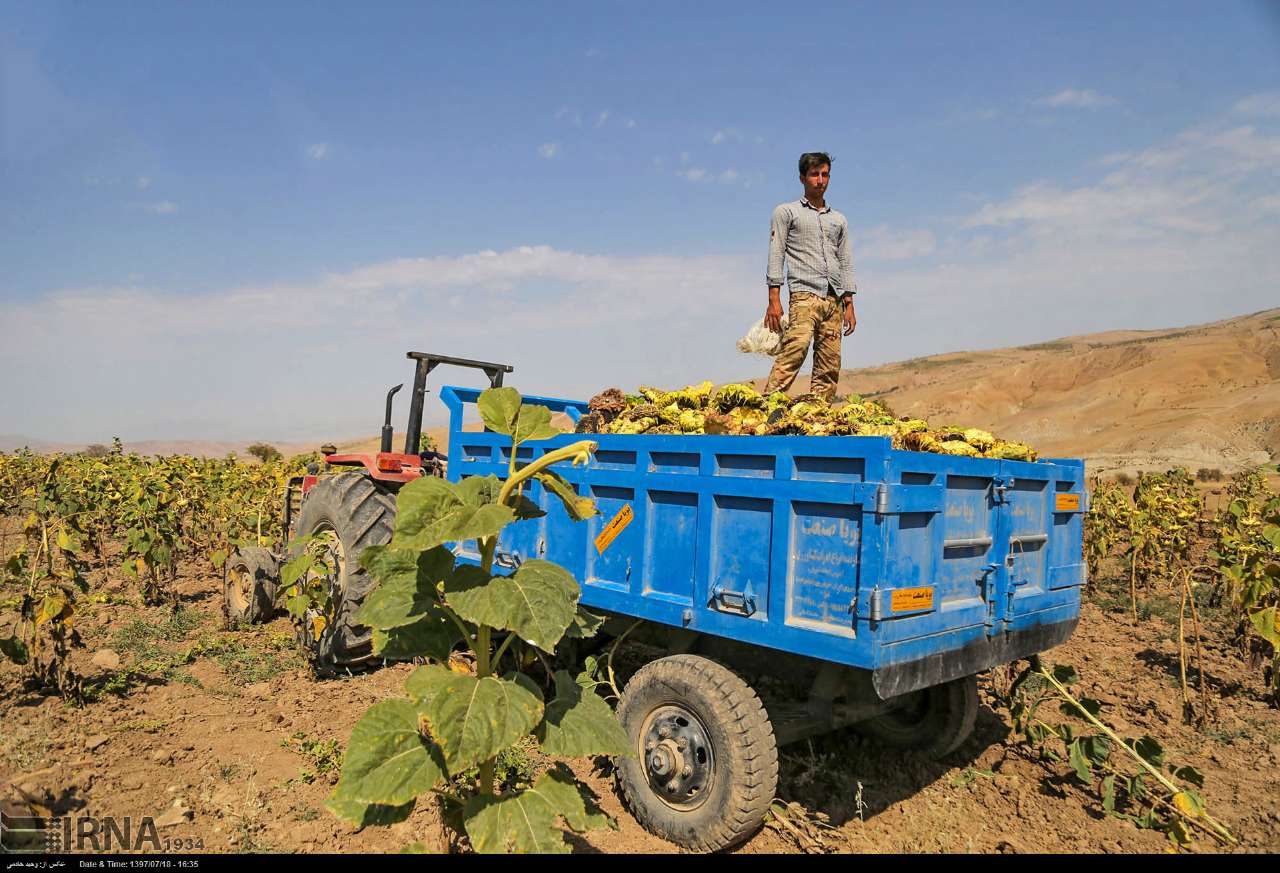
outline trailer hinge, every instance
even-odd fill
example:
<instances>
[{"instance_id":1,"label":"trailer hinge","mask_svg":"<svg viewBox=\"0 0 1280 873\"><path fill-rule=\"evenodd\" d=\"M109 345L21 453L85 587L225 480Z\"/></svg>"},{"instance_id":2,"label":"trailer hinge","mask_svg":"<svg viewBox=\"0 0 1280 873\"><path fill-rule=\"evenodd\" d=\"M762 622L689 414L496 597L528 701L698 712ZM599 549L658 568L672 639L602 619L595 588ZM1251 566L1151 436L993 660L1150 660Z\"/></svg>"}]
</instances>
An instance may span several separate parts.
<instances>
[{"instance_id":1,"label":"trailer hinge","mask_svg":"<svg viewBox=\"0 0 1280 873\"><path fill-rule=\"evenodd\" d=\"M993 502L998 503L1005 503L1010 502L1011 498L1009 493L1013 488L1015 484L1015 479L1011 477L1007 478L1001 477L997 477L992 480L993 484Z\"/></svg>"},{"instance_id":2,"label":"trailer hinge","mask_svg":"<svg viewBox=\"0 0 1280 873\"><path fill-rule=\"evenodd\" d=\"M883 515L888 513L889 492L887 484L882 482L878 486L876 493L875 511L877 515Z\"/></svg>"}]
</instances>

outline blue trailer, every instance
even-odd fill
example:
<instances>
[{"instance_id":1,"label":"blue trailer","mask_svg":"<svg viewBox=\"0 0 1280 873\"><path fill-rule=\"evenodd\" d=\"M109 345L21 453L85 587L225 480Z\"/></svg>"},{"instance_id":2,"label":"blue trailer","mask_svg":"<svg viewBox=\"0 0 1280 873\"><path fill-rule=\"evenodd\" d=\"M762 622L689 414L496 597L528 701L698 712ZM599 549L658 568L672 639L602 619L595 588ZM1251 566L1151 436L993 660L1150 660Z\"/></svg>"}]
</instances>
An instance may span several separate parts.
<instances>
[{"instance_id":1,"label":"blue trailer","mask_svg":"<svg viewBox=\"0 0 1280 873\"><path fill-rule=\"evenodd\" d=\"M977 673L1063 643L1077 625L1086 569L1082 557L1082 515L1088 508L1081 460L1024 463L893 450L887 437L594 435L597 448L587 466L557 468L581 495L593 498L601 515L576 523L535 481L527 494L546 514L507 526L499 541L495 564L512 570L533 557L560 563L581 582L581 604L612 619L589 645L622 630L659 653L632 675L621 693L617 714L637 753L617 760L618 785L630 809L646 828L688 849L716 850L744 840L762 823L776 790L778 745L848 726L890 745L945 756L972 733L977 710ZM358 559L365 548L391 540L398 487L423 475L506 477L512 448L506 435L463 430L464 420L475 418L479 390L447 386L439 393L450 414L448 457L418 451L427 376L439 364L477 368L497 387L511 366L411 351L415 372L403 452L392 451L391 388L378 453L326 454L326 466L358 468L364 474L320 477L320 464L289 483L281 514L292 541L321 539L333 559L328 582L336 613L318 627L304 616L297 633L319 674L378 663L370 632L354 616L376 582ZM224 608L229 623L266 620L273 613L283 553L246 546L224 564ZM584 437L566 434L545 441L521 443L516 460L524 462ZM588 406L578 401L526 395L523 400L579 420ZM462 560L479 560L472 542L453 546Z\"/></svg>"},{"instance_id":2,"label":"blue trailer","mask_svg":"<svg viewBox=\"0 0 1280 873\"><path fill-rule=\"evenodd\" d=\"M510 526L498 544L497 564L514 568L527 558L549 559L569 569L581 583L581 604L614 616L643 621L647 637L670 654L637 672L624 692L618 713L637 745L637 759L620 763L620 786L641 823L685 846L715 849L741 839L761 821L776 784L776 745L852 724L890 744L946 755L971 734L977 705L975 674L1061 644L1077 626L1086 571L1082 553L1082 517L1087 508L1083 461L1063 459L1029 463L892 450L888 437L601 435L590 465L560 471L602 514L585 523L575 522L535 483L529 496L548 514ZM507 436L463 430L480 391L448 386L439 393L450 414L447 478L506 473L511 455ZM764 676L801 690L789 701L763 705L744 677ZM588 410L584 402L526 395L523 400L578 419ZM567 434L520 446L517 461L525 461L584 437Z\"/></svg>"}]
</instances>

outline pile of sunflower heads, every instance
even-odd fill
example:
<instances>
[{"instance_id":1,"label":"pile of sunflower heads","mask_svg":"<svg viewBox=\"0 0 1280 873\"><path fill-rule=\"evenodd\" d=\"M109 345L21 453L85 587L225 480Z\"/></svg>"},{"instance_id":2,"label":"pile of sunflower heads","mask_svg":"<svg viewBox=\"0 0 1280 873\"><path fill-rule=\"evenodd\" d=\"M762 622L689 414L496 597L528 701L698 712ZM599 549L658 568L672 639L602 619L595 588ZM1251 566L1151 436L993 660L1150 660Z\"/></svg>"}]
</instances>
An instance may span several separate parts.
<instances>
[{"instance_id":1,"label":"pile of sunflower heads","mask_svg":"<svg viewBox=\"0 0 1280 873\"><path fill-rule=\"evenodd\" d=\"M674 391L642 386L637 394L626 394L614 387L590 398L589 413L581 418L576 429L581 433L624 434L685 434L867 436L890 437L893 448L959 456L1036 461L1036 452L1024 443L1002 440L981 429L950 426L932 428L924 419L898 418L883 405L854 395L832 404L812 393L792 398L780 391L765 396L746 384L729 384L716 389L711 381Z\"/></svg>"}]
</instances>

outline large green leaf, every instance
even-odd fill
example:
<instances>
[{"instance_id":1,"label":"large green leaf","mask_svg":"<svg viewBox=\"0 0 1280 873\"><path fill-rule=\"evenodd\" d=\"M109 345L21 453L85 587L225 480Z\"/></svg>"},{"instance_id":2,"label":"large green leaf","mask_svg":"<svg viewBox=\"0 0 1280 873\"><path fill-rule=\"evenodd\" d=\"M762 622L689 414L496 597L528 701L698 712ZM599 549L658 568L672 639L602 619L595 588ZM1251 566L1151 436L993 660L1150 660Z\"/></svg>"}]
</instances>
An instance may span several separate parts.
<instances>
[{"instance_id":1,"label":"large green leaf","mask_svg":"<svg viewBox=\"0 0 1280 873\"><path fill-rule=\"evenodd\" d=\"M438 661L446 661L454 647L462 638L457 626L447 618L442 610L436 609L412 624L386 629L374 629L372 635L374 654L387 660L411 660L423 657L428 657Z\"/></svg>"},{"instance_id":2,"label":"large green leaf","mask_svg":"<svg viewBox=\"0 0 1280 873\"><path fill-rule=\"evenodd\" d=\"M575 639L588 639L594 636L607 620L604 616L595 615L579 605L573 621L566 630L565 637Z\"/></svg>"},{"instance_id":3,"label":"large green leaf","mask_svg":"<svg viewBox=\"0 0 1280 873\"><path fill-rule=\"evenodd\" d=\"M335 796L338 800L399 807L431 789L445 776L439 751L428 744L419 731L419 708L411 701L400 698L377 702L365 712L352 731Z\"/></svg>"},{"instance_id":4,"label":"large green leaf","mask_svg":"<svg viewBox=\"0 0 1280 873\"><path fill-rule=\"evenodd\" d=\"M1158 741L1148 735L1144 735L1136 740L1129 740L1128 744L1145 761L1155 767L1161 766L1164 761L1164 750Z\"/></svg>"},{"instance_id":5,"label":"large green leaf","mask_svg":"<svg viewBox=\"0 0 1280 873\"><path fill-rule=\"evenodd\" d=\"M515 517L518 521L538 518L547 515L542 509L527 496L522 493L516 496L513 508Z\"/></svg>"},{"instance_id":6,"label":"large green leaf","mask_svg":"<svg viewBox=\"0 0 1280 873\"><path fill-rule=\"evenodd\" d=\"M509 507L487 501L498 481L495 477L473 477L455 485L437 477L426 476L409 483L398 494L395 532L390 546L394 549L425 551L446 542L493 536L514 519L514 513Z\"/></svg>"},{"instance_id":7,"label":"large green leaf","mask_svg":"<svg viewBox=\"0 0 1280 873\"><path fill-rule=\"evenodd\" d=\"M543 702L536 685L524 674L511 674L501 679L491 676L483 678L460 674L440 665L426 665L416 669L406 682L406 690L419 701L429 723L431 734L442 751L449 772L456 774L470 766L493 757L533 729L543 713Z\"/></svg>"},{"instance_id":8,"label":"large green leaf","mask_svg":"<svg viewBox=\"0 0 1280 873\"><path fill-rule=\"evenodd\" d=\"M521 408L521 395L516 389L508 387L486 389L480 395L476 405L486 427L490 430L505 435L511 435Z\"/></svg>"},{"instance_id":9,"label":"large green leaf","mask_svg":"<svg viewBox=\"0 0 1280 873\"><path fill-rule=\"evenodd\" d=\"M1263 527L1262 535L1272 546L1275 549L1280 549L1280 526L1268 524Z\"/></svg>"},{"instance_id":10,"label":"large green leaf","mask_svg":"<svg viewBox=\"0 0 1280 873\"><path fill-rule=\"evenodd\" d=\"M16 636L11 636L7 638L0 638L0 653L2 653L14 663L20 665L25 665L29 659L29 654L27 646L21 639Z\"/></svg>"},{"instance_id":11,"label":"large green leaf","mask_svg":"<svg viewBox=\"0 0 1280 873\"><path fill-rule=\"evenodd\" d=\"M486 578L484 574L473 568L460 567L446 585L446 601L460 616L470 622L512 631L530 644L547 651L552 651L574 619L580 590L577 582L568 571L556 564L538 559L524 561L514 575Z\"/></svg>"},{"instance_id":12,"label":"large green leaf","mask_svg":"<svg viewBox=\"0 0 1280 873\"><path fill-rule=\"evenodd\" d=\"M582 688L566 671L557 671L555 675L556 697L546 708L544 718L535 732L543 752L549 755L572 757L583 757L595 755L622 755L630 752L630 743L611 707L592 690Z\"/></svg>"},{"instance_id":13,"label":"large green leaf","mask_svg":"<svg viewBox=\"0 0 1280 873\"><path fill-rule=\"evenodd\" d=\"M529 788L521 792L501 797L480 795L469 800L464 811L465 828L473 846L480 853L566 853L570 850L557 823L561 817L571 829L579 833L604 827L617 827L615 823L585 798L572 773L561 763L546 772Z\"/></svg>"},{"instance_id":14,"label":"large green leaf","mask_svg":"<svg viewBox=\"0 0 1280 873\"><path fill-rule=\"evenodd\" d=\"M1086 785L1092 785L1092 772L1089 760L1081 746L1081 741L1077 739L1068 745L1069 760L1079 780Z\"/></svg>"},{"instance_id":15,"label":"large green leaf","mask_svg":"<svg viewBox=\"0 0 1280 873\"><path fill-rule=\"evenodd\" d=\"M1273 606L1250 614L1249 618L1256 632L1274 647L1280 650L1280 629L1277 625L1277 608Z\"/></svg>"},{"instance_id":16,"label":"large green leaf","mask_svg":"<svg viewBox=\"0 0 1280 873\"><path fill-rule=\"evenodd\" d=\"M405 821L412 812L416 801L411 801L399 806L390 806L378 804L368 804L341 798L335 793L326 800L324 804L335 816L351 823L358 829L373 825L385 826Z\"/></svg>"},{"instance_id":17,"label":"large green leaf","mask_svg":"<svg viewBox=\"0 0 1280 873\"><path fill-rule=\"evenodd\" d=\"M547 407L536 405L522 405L512 435L513 445L518 445L526 441L547 439L563 433L561 429L551 424L551 412Z\"/></svg>"},{"instance_id":18,"label":"large green leaf","mask_svg":"<svg viewBox=\"0 0 1280 873\"><path fill-rule=\"evenodd\" d=\"M1171 772L1174 777L1188 782L1198 788L1203 788L1204 780L1204 776L1194 767L1187 765L1176 767L1171 767Z\"/></svg>"},{"instance_id":19,"label":"large green leaf","mask_svg":"<svg viewBox=\"0 0 1280 873\"><path fill-rule=\"evenodd\" d=\"M436 586L450 575L454 566L454 554L444 547L438 546L423 552L396 549L382 545L368 546L360 557L360 564L370 571L378 583L377 587L369 594L355 617L360 624L379 629L387 629L415 623L430 612L439 612Z\"/></svg>"},{"instance_id":20,"label":"large green leaf","mask_svg":"<svg viewBox=\"0 0 1280 873\"><path fill-rule=\"evenodd\" d=\"M595 502L592 498L579 496L575 490L572 484L556 473L548 469L536 473L534 477L540 482L549 493L560 499L568 515L575 521L582 521L597 515L598 511Z\"/></svg>"}]
</instances>

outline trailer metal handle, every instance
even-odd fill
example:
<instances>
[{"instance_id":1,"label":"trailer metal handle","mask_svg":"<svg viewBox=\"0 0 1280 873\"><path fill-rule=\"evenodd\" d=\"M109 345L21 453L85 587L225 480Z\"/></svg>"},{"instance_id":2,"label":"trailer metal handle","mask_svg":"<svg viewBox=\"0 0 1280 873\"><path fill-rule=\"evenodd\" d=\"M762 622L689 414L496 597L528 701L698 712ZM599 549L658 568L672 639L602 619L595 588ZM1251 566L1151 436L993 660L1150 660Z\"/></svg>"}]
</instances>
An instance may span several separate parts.
<instances>
[{"instance_id":1,"label":"trailer metal handle","mask_svg":"<svg viewBox=\"0 0 1280 873\"><path fill-rule=\"evenodd\" d=\"M741 592L726 590L718 585L712 592L714 604L718 604L715 608L736 612L748 617L754 614L756 610L756 604L754 596Z\"/></svg>"},{"instance_id":2,"label":"trailer metal handle","mask_svg":"<svg viewBox=\"0 0 1280 873\"><path fill-rule=\"evenodd\" d=\"M971 538L961 538L945 540L943 544L944 549L983 548L992 546L994 541L992 537L973 537Z\"/></svg>"},{"instance_id":3,"label":"trailer metal handle","mask_svg":"<svg viewBox=\"0 0 1280 873\"><path fill-rule=\"evenodd\" d=\"M1033 534L1031 535L1012 536L1009 541L1011 545L1031 545L1048 543L1048 534Z\"/></svg>"}]
</instances>

